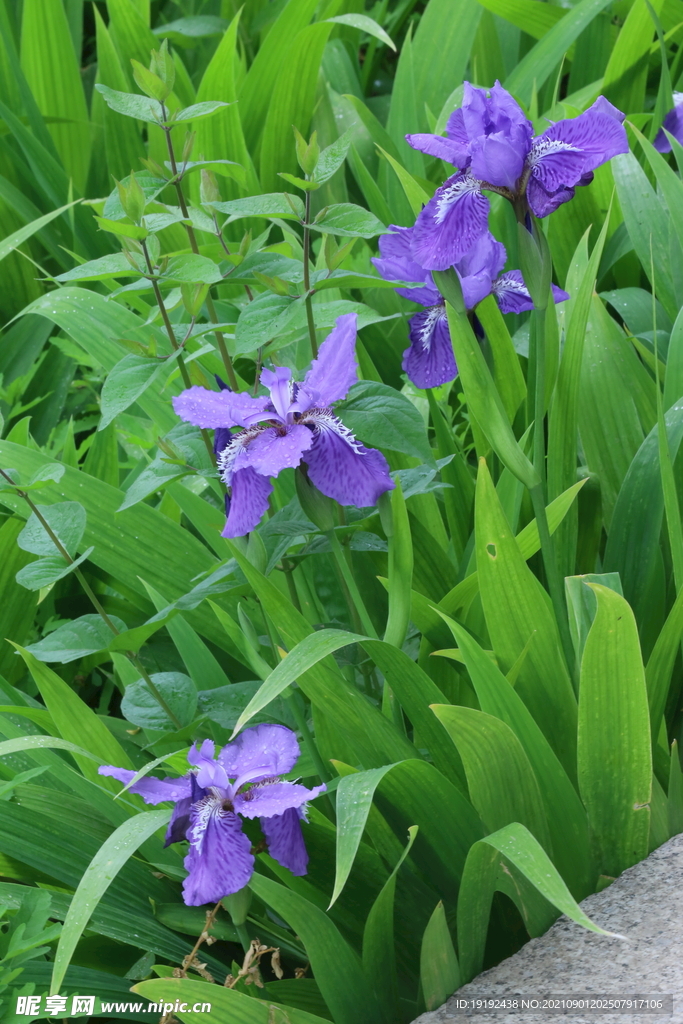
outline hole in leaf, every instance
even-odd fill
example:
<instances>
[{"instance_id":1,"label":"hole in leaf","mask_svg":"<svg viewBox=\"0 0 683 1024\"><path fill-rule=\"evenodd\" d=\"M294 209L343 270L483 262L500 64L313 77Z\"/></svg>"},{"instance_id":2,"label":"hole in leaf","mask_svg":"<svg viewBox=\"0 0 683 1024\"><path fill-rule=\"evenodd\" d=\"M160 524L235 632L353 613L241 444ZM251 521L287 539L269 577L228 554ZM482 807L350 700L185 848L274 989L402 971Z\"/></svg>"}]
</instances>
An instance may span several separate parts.
<instances>
[{"instance_id":1,"label":"hole in leaf","mask_svg":"<svg viewBox=\"0 0 683 1024\"><path fill-rule=\"evenodd\" d=\"M486 547L487 553L493 558L497 558L497 550L495 544L489 543Z\"/></svg>"}]
</instances>

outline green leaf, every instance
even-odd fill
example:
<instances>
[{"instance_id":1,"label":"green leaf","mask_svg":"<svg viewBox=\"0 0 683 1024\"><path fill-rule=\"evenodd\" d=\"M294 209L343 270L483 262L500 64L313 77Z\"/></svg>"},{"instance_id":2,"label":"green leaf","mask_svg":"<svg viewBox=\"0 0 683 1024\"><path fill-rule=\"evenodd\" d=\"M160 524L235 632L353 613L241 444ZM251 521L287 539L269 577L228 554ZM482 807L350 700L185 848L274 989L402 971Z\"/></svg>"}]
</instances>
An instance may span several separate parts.
<instances>
[{"instance_id":1,"label":"green leaf","mask_svg":"<svg viewBox=\"0 0 683 1024\"><path fill-rule=\"evenodd\" d=\"M575 734L577 710L576 701L562 651L558 629L547 594L529 568L507 521L486 465L482 459L478 476L475 506L475 533L479 589L489 634L501 671L508 673L533 635L532 642L519 674L516 689L546 737L571 779L575 779Z\"/></svg>"},{"instance_id":2,"label":"green leaf","mask_svg":"<svg viewBox=\"0 0 683 1024\"><path fill-rule=\"evenodd\" d=\"M89 261L57 276L56 280L62 282L68 282L76 280L87 281L94 281L133 276L140 276L141 272L136 270L123 253L115 253Z\"/></svg>"},{"instance_id":3,"label":"green leaf","mask_svg":"<svg viewBox=\"0 0 683 1024\"><path fill-rule=\"evenodd\" d=\"M259 174L263 189L269 189L277 185L275 179L280 171L296 173L297 169L294 148L288 131L282 131L283 126L295 125L303 135L308 133L323 53L332 29L332 24L320 22L302 29L293 40L281 65L277 79L269 96L263 126L259 167ZM252 75L257 64L255 60L251 68ZM246 118L246 111L243 107L242 114ZM305 6L300 2L297 6Z\"/></svg>"},{"instance_id":4,"label":"green leaf","mask_svg":"<svg viewBox=\"0 0 683 1024\"><path fill-rule=\"evenodd\" d=\"M139 813L122 824L104 843L89 865L78 886L69 907L55 955L50 992L55 994L60 991L65 974L80 939L91 917L94 910L116 875L145 840L169 822L171 812L167 809Z\"/></svg>"},{"instance_id":5,"label":"green leaf","mask_svg":"<svg viewBox=\"0 0 683 1024\"><path fill-rule=\"evenodd\" d=\"M39 642L29 645L25 648L41 662L58 662L65 664L107 648L112 639L112 633L99 614L89 614L78 618L53 630ZM127 629L125 623L114 615L109 618L121 633Z\"/></svg>"},{"instance_id":6,"label":"green leaf","mask_svg":"<svg viewBox=\"0 0 683 1024\"><path fill-rule=\"evenodd\" d=\"M499 861L501 855L537 890L539 894L559 911L589 930L601 934L610 935L591 921L574 900L546 853L534 837L520 823L513 823L474 844L469 852L463 875L457 909L458 935L462 981L467 982L480 972L482 967L492 897L495 890L501 888Z\"/></svg>"},{"instance_id":7,"label":"green leaf","mask_svg":"<svg viewBox=\"0 0 683 1024\"><path fill-rule=\"evenodd\" d=\"M515 67L505 80L504 87L528 105L534 91L541 88L558 65L569 48L587 27L609 4L611 0L580 0L563 18L546 33Z\"/></svg>"},{"instance_id":8,"label":"green leaf","mask_svg":"<svg viewBox=\"0 0 683 1024\"><path fill-rule=\"evenodd\" d=\"M18 229L11 234L0 241L0 261L2 260L45 226L76 204L80 200L75 200L45 215Z\"/></svg>"},{"instance_id":9,"label":"green leaf","mask_svg":"<svg viewBox=\"0 0 683 1024\"><path fill-rule=\"evenodd\" d=\"M323 217L314 221L310 226L315 230L338 236L372 238L385 232L386 228L374 215L361 207L348 203L342 203L328 207Z\"/></svg>"},{"instance_id":10,"label":"green leaf","mask_svg":"<svg viewBox=\"0 0 683 1024\"><path fill-rule=\"evenodd\" d=\"M297 196L284 193L270 193L224 202L211 203L212 208L229 216L229 222L242 218L256 216L270 218L298 220L303 221L305 214L303 201Z\"/></svg>"},{"instance_id":11,"label":"green leaf","mask_svg":"<svg viewBox=\"0 0 683 1024\"><path fill-rule=\"evenodd\" d=\"M241 1024L329 1024L328 1020L297 1008L252 997L235 990L216 985L209 988L205 982L186 979L167 978L148 980L133 986L130 990L157 1003L169 1003L201 1008L201 1012L183 1011L173 1012L185 1024L226 1024L230 1021L237 1021Z\"/></svg>"},{"instance_id":12,"label":"green leaf","mask_svg":"<svg viewBox=\"0 0 683 1024\"><path fill-rule=\"evenodd\" d=\"M330 906L338 899L350 875L375 797L381 797L382 810L391 811L391 817L409 820L418 825L420 832L414 854L424 866L431 864L431 873L448 894L455 894L470 845L483 835L484 829L479 817L468 800L432 765L418 760L407 760L377 769L353 773L342 778L337 789L337 848L335 881Z\"/></svg>"},{"instance_id":13,"label":"green leaf","mask_svg":"<svg viewBox=\"0 0 683 1024\"><path fill-rule=\"evenodd\" d=\"M127 686L121 702L121 710L126 719L141 728L168 731L174 729L174 723L166 714L143 680L139 679ZM197 691L191 677L179 672L158 672L151 674L151 678L157 689L180 722L183 727L190 724L195 716L197 705Z\"/></svg>"},{"instance_id":14,"label":"green leaf","mask_svg":"<svg viewBox=\"0 0 683 1024\"><path fill-rule=\"evenodd\" d=\"M310 958L311 965L321 992L337 1024L377 1024L379 1009L374 989L365 978L358 958L326 914L304 898L256 872L248 885L252 891L286 921L303 942ZM354 984L348 984L351 977Z\"/></svg>"},{"instance_id":15,"label":"green leaf","mask_svg":"<svg viewBox=\"0 0 683 1024\"><path fill-rule=\"evenodd\" d=\"M346 426L370 446L403 452L417 457L426 463L433 464L434 458L427 436L422 416L408 398L389 386L371 381L360 381L352 387L347 398L336 405L336 411Z\"/></svg>"},{"instance_id":16,"label":"green leaf","mask_svg":"<svg viewBox=\"0 0 683 1024\"><path fill-rule=\"evenodd\" d=\"M397 874L413 845L418 832L417 826L411 826L408 830L408 843L370 910L364 927L362 953L364 971L367 977L374 979L377 994L384 1017L391 1024L400 1016L394 933L394 906Z\"/></svg>"},{"instance_id":17,"label":"green leaf","mask_svg":"<svg viewBox=\"0 0 683 1024\"><path fill-rule=\"evenodd\" d=\"M163 122L163 114L161 105L158 101L142 95L121 92L102 84L96 84L95 87L110 108L118 113L149 123L156 124Z\"/></svg>"},{"instance_id":18,"label":"green leaf","mask_svg":"<svg viewBox=\"0 0 683 1024\"><path fill-rule=\"evenodd\" d=\"M649 281L670 317L673 321L679 311L674 284L669 239L670 220L659 197L650 184L645 173L632 153L618 155L610 162L627 231L645 274L650 279L654 263L655 281Z\"/></svg>"},{"instance_id":19,"label":"green leaf","mask_svg":"<svg viewBox=\"0 0 683 1024\"><path fill-rule=\"evenodd\" d=\"M83 702L65 681L26 650L15 644L40 692L42 698L61 736L72 744L74 750L84 747L90 752L86 758L81 754L76 754L76 760L84 776L106 789L115 791L118 787L99 775L91 763L92 756L106 764L114 764L124 768L132 767L129 757L100 718Z\"/></svg>"},{"instance_id":20,"label":"green leaf","mask_svg":"<svg viewBox=\"0 0 683 1024\"><path fill-rule=\"evenodd\" d=\"M321 151L314 173L315 183L322 184L329 180L343 164L345 160L352 141L352 131L350 128L332 143Z\"/></svg>"},{"instance_id":21,"label":"green leaf","mask_svg":"<svg viewBox=\"0 0 683 1024\"><path fill-rule=\"evenodd\" d=\"M529 489L537 485L539 479L536 471L524 454L513 433L504 407L474 333L465 315L458 312L447 302L448 321L459 373L469 410L503 464Z\"/></svg>"},{"instance_id":22,"label":"green leaf","mask_svg":"<svg viewBox=\"0 0 683 1024\"><path fill-rule=\"evenodd\" d=\"M199 283L212 284L221 282L223 278L218 265L212 260L204 256L193 254L171 257L163 273L163 278L180 283Z\"/></svg>"},{"instance_id":23,"label":"green leaf","mask_svg":"<svg viewBox=\"0 0 683 1024\"><path fill-rule=\"evenodd\" d=\"M548 496L554 497L572 483L576 474L578 421L581 366L587 325L596 278L609 224L609 213L577 288L571 300L571 308L553 402L550 411L548 432ZM555 540L558 563L563 576L570 575L574 570L575 564L578 515L574 513ZM588 240L588 230L577 250L577 254Z\"/></svg>"},{"instance_id":24,"label":"green leaf","mask_svg":"<svg viewBox=\"0 0 683 1024\"><path fill-rule=\"evenodd\" d=\"M124 411L140 397L167 369L170 361L130 354L123 357L110 371L101 390L101 417L97 430L102 430L112 422L118 414Z\"/></svg>"},{"instance_id":25,"label":"green leaf","mask_svg":"<svg viewBox=\"0 0 683 1024\"><path fill-rule=\"evenodd\" d=\"M357 28L363 32L376 38L396 52L396 47L389 36L376 21L365 15L353 13L340 15L325 20L329 22L335 23Z\"/></svg>"},{"instance_id":26,"label":"green leaf","mask_svg":"<svg viewBox=\"0 0 683 1024\"><path fill-rule=\"evenodd\" d=\"M35 100L43 115L54 119L49 130L64 167L79 193L84 194L90 160L92 137L79 61L74 50L64 6L47 0L38 0L21 13L21 65Z\"/></svg>"},{"instance_id":27,"label":"green leaf","mask_svg":"<svg viewBox=\"0 0 683 1024\"><path fill-rule=\"evenodd\" d=\"M546 817L537 781L528 758L520 742L511 728L498 718L472 708L438 705L431 708L445 727L461 754L467 777L471 801L488 830L494 831L514 821L519 821L531 832L552 857L552 850Z\"/></svg>"},{"instance_id":28,"label":"green leaf","mask_svg":"<svg viewBox=\"0 0 683 1024\"><path fill-rule=\"evenodd\" d=\"M402 187L404 193L412 211L415 216L419 214L423 206L432 198L410 172L405 169L393 155L378 145L379 151L393 169Z\"/></svg>"},{"instance_id":29,"label":"green leaf","mask_svg":"<svg viewBox=\"0 0 683 1024\"><path fill-rule=\"evenodd\" d=\"M77 549L83 537L87 522L86 511L80 503L73 501L66 501L56 505L46 506L38 505L37 508L63 546L71 556L75 555ZM31 513L24 528L17 538L17 544L23 550L39 555L54 555L57 550L54 543L35 513Z\"/></svg>"},{"instance_id":30,"label":"green leaf","mask_svg":"<svg viewBox=\"0 0 683 1024\"><path fill-rule=\"evenodd\" d=\"M51 555L37 560L28 564L17 573L15 578L17 583L26 588L33 591L39 590L58 581L77 569L94 551L94 546L91 546L77 558L69 563L59 554Z\"/></svg>"},{"instance_id":31,"label":"green leaf","mask_svg":"<svg viewBox=\"0 0 683 1024\"><path fill-rule=\"evenodd\" d=\"M600 872L614 877L648 855L652 767L647 692L636 623L631 609L622 596L599 584L588 584L597 596L598 611L586 641L581 667L578 734L578 768L580 791L598 849Z\"/></svg>"},{"instance_id":32,"label":"green leaf","mask_svg":"<svg viewBox=\"0 0 683 1024\"><path fill-rule=\"evenodd\" d=\"M434 1010L446 1002L450 995L460 987L460 969L447 923L443 904L440 900L431 916L423 936L420 954L420 980L425 1004L428 1011Z\"/></svg>"},{"instance_id":33,"label":"green leaf","mask_svg":"<svg viewBox=\"0 0 683 1024\"><path fill-rule=\"evenodd\" d=\"M207 118L212 116L219 111L231 105L222 101L204 101L199 103L193 104L175 113L173 118L174 122L193 121Z\"/></svg>"},{"instance_id":34,"label":"green leaf","mask_svg":"<svg viewBox=\"0 0 683 1024\"><path fill-rule=\"evenodd\" d=\"M128 223L123 220L110 220L106 218L99 217L95 217L98 227L102 230L123 237L138 240L143 240L147 238L150 232L146 227Z\"/></svg>"}]
</instances>

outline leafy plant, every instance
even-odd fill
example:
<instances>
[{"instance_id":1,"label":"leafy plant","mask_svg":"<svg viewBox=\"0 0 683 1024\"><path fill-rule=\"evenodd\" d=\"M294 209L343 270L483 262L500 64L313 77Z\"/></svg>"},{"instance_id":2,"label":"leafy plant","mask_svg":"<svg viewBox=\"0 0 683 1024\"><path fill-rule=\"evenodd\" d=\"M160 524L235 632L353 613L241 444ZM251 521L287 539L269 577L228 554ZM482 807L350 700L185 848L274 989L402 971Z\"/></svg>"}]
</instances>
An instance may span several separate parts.
<instances>
[{"instance_id":1,"label":"leafy plant","mask_svg":"<svg viewBox=\"0 0 683 1024\"><path fill-rule=\"evenodd\" d=\"M528 2L297 0L281 3L107 1L93 5L35 0L29 5L1 4L0 303L6 323L0 342L2 623L0 735L0 996L11 1013L20 995L89 993L104 1002L212 1003L210 1012L175 1011L179 1020L356 1024L410 1020L565 915L597 931L577 904L683 827L679 755L683 561L679 448L683 424L680 147L669 115L680 73L678 4L580 2L569 8ZM463 102L463 81L488 90L498 78L542 137L550 121L573 124L602 94L625 115L630 150L594 168L594 181L529 231L504 196L488 188L490 228L507 261L492 274L525 288L525 308L510 312L491 295L464 302L472 269L390 265L385 246L443 197L448 118ZM184 905L184 845L163 846L171 805L144 809L144 780L186 775L188 750L206 738L222 748L260 722L296 731L302 754L285 781L326 789L307 810L308 874L296 876L271 855L252 819L243 822L256 864L248 889L206 908ZM338 502L293 460L271 472L268 515L225 538L227 461L234 426L287 439L306 414L322 430L316 401L269 407L262 384L302 379L333 329L355 319L357 372L321 411L360 450L375 449L386 483L374 504L358 507L342 472ZM402 353L420 325L436 322L452 343L459 375L422 390L403 372ZM190 388L209 392L213 413L232 401L260 404L258 421L178 418ZM404 135L442 138L425 151L408 146ZM344 378L341 334L333 334L336 374ZM127 786L97 769L108 764L124 771ZM149 1019L144 1003L126 1019Z\"/></svg>"}]
</instances>

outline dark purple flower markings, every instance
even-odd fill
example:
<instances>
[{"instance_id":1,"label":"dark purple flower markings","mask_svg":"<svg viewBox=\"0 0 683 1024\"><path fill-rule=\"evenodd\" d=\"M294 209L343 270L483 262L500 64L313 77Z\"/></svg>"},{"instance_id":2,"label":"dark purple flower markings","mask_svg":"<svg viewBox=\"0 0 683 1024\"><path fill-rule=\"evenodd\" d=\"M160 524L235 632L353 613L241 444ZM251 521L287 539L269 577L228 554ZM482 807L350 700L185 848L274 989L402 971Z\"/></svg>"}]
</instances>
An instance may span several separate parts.
<instances>
[{"instance_id":1,"label":"dark purple flower markings","mask_svg":"<svg viewBox=\"0 0 683 1024\"><path fill-rule=\"evenodd\" d=\"M514 99L497 81L489 92L465 83L464 102L450 117L445 136L422 134L405 136L410 145L423 152L451 162L459 171L438 188L417 218L411 249L414 260L428 270L445 270L459 261L479 238L487 232L488 202L483 190L497 192L514 204L519 221L523 222L529 209L536 217L545 217L574 196L575 187L589 184L596 168L618 154L629 151L622 113L602 96L578 118L561 120L535 138L530 122Z\"/></svg>"},{"instance_id":2,"label":"dark purple flower markings","mask_svg":"<svg viewBox=\"0 0 683 1024\"><path fill-rule=\"evenodd\" d=\"M371 260L384 279L423 282L414 288L398 287L397 293L426 307L424 311L415 314L409 321L410 346L403 354L402 368L414 385L420 388L432 388L453 380L457 374L447 319L445 303L434 282L431 272L413 260L412 245L415 229L390 225L390 233L379 238L380 257ZM493 294L502 312L524 312L534 307L518 269L501 274L506 258L505 247L487 230L453 266L461 285L465 308L470 311L488 295ZM567 293L553 285L554 298L557 303L568 298Z\"/></svg>"},{"instance_id":3,"label":"dark purple flower markings","mask_svg":"<svg viewBox=\"0 0 683 1024\"><path fill-rule=\"evenodd\" d=\"M198 749L196 743L187 754L191 770L181 778L142 777L129 788L150 805L171 801L175 806L167 831L165 845L187 839L190 845L183 864L189 873L182 886L185 904L194 906L213 903L244 888L253 874L255 861L250 840L242 829L242 818L259 818L270 856L296 875L306 875L308 859L300 823L305 819L306 804L327 789L324 784L310 790L297 783L282 781L280 777L292 770L300 754L299 744L294 733L284 726L263 724L246 730L219 752L216 759L214 743L206 739ZM102 765L97 771L127 784L136 776L135 771Z\"/></svg>"},{"instance_id":4,"label":"dark purple flower markings","mask_svg":"<svg viewBox=\"0 0 683 1024\"><path fill-rule=\"evenodd\" d=\"M178 416L197 426L215 429L220 448L216 454L220 476L231 492L223 537L239 537L254 529L267 509L272 487L271 479L285 469L306 463L309 479L322 493L344 505L373 506L381 494L394 487L385 458L378 450L365 448L333 412L333 404L345 397L358 376L355 356L356 314L340 316L302 382L294 382L289 368L262 369L260 383L268 389L269 396L253 396L224 389L218 392L194 385L172 400ZM234 426L243 428L234 434L229 431Z\"/></svg>"}]
</instances>

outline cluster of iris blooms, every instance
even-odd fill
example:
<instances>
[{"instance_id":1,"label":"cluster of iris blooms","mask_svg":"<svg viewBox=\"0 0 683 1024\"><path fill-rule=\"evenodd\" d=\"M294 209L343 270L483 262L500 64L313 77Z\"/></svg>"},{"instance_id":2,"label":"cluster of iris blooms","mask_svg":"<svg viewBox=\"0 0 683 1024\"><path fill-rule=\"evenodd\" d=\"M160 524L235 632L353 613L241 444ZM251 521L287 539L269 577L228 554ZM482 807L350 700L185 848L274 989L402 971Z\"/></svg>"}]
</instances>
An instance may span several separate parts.
<instances>
[{"instance_id":1,"label":"cluster of iris blooms","mask_svg":"<svg viewBox=\"0 0 683 1024\"><path fill-rule=\"evenodd\" d=\"M410 345L403 356L403 370L418 388L432 388L453 380L457 373L448 326L445 303L431 272L454 269L462 289L464 305L469 312L492 293L503 313L531 311L533 299L519 269L502 272L507 256L504 246L492 236L488 224L489 202L485 192L498 193L513 205L518 221L531 229L531 217L543 218L574 197L575 188L590 184L596 167L628 149L623 114L602 96L578 118L558 121L536 137L532 125L515 99L497 81L490 92L465 83L463 105L449 117L445 135L415 134L405 136L412 148L452 164L458 170L438 188L410 228L390 226L390 233L379 238L380 258L372 261L385 279L419 283L417 287L397 289L400 294L426 307L409 320ZM555 303L569 298L566 292L552 285Z\"/></svg>"},{"instance_id":2,"label":"cluster of iris blooms","mask_svg":"<svg viewBox=\"0 0 683 1024\"><path fill-rule=\"evenodd\" d=\"M503 272L507 251L488 229L489 192L498 193L513 204L518 221L531 231L533 218L543 218L574 197L575 189L589 184L597 167L628 148L622 114L602 96L577 118L561 120L536 137L530 122L512 96L497 82L489 92L465 83L463 105L450 116L445 135L421 134L406 136L410 145L457 168L423 208L412 227L393 226L380 240L380 257L373 261L383 278L413 283L397 291L426 308L410 320L410 345L404 354L403 368L416 387L431 388L453 380L457 374L444 302L432 273L455 270L468 312L492 293L503 313L533 309L531 294L519 269ZM268 396L192 387L173 400L177 415L196 426L214 429L218 469L231 494L223 536L236 538L255 528L267 508L274 478L284 469L304 465L309 479L322 493L344 505L369 506L394 485L381 452L363 446L333 412L334 403L344 398L357 378L355 313L340 317L302 381L294 382L289 368L262 369L260 379ZM190 748L188 773L181 778L135 777L135 772L108 766L99 771L126 783L148 803L174 802L166 842L189 841L183 896L188 905L213 903L246 887L255 868L251 841L243 830L243 819L258 818L270 855L297 875L305 875L308 860L301 829L307 803L325 790L324 784L313 789L282 779L295 766L300 750L295 734L282 725L261 725L248 729L216 755L212 741ZM683 94L675 94L676 105L664 121L665 130L683 141ZM653 143L663 153L672 148L664 129ZM569 296L553 284L555 302Z\"/></svg>"}]
</instances>

